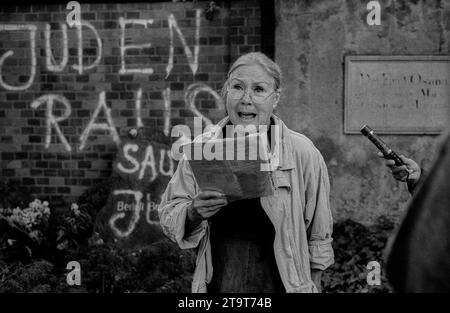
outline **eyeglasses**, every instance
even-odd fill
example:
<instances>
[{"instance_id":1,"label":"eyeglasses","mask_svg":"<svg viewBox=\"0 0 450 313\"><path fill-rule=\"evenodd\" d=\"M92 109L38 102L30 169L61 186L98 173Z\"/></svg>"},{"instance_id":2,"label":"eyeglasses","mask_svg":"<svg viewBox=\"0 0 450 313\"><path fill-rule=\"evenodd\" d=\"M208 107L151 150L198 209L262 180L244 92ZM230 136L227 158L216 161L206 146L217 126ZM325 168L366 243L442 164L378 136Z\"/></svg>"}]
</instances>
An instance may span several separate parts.
<instances>
[{"instance_id":1,"label":"eyeglasses","mask_svg":"<svg viewBox=\"0 0 450 313\"><path fill-rule=\"evenodd\" d=\"M255 103L260 103L264 102L267 98L278 90L274 90L270 91L269 85L265 83L261 83L250 88L249 95ZM247 92L247 86L240 80L235 79L227 86L227 91L230 98L234 100L239 100L243 98Z\"/></svg>"}]
</instances>

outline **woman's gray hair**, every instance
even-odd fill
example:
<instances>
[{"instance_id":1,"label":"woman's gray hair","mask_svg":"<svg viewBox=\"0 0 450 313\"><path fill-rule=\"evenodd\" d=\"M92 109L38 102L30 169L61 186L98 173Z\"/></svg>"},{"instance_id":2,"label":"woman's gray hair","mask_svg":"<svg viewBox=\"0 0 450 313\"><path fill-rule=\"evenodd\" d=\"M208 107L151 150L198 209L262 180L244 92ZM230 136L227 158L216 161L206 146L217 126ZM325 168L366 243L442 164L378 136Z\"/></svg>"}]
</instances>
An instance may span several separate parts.
<instances>
[{"instance_id":1,"label":"woman's gray hair","mask_svg":"<svg viewBox=\"0 0 450 313\"><path fill-rule=\"evenodd\" d=\"M275 82L275 90L279 91L281 88L281 84L282 76L280 66L264 54L260 52L252 52L243 55L238 58L232 65L227 75L227 79L224 84L221 93L222 98L225 100L228 84L230 78L232 73L240 66L257 64L261 66L273 78Z\"/></svg>"}]
</instances>

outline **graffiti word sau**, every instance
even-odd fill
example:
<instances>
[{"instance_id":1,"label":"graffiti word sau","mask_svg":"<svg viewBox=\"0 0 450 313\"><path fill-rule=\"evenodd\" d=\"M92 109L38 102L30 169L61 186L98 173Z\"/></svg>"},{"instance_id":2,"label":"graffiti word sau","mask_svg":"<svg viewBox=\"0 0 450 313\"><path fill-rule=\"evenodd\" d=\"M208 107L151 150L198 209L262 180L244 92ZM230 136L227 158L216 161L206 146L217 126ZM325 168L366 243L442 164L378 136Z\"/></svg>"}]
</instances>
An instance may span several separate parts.
<instances>
[{"instance_id":1,"label":"graffiti word sau","mask_svg":"<svg viewBox=\"0 0 450 313\"><path fill-rule=\"evenodd\" d=\"M155 160L153 147L150 145L146 146L144 157L140 163L137 158L132 154L138 152L139 148L137 144L128 143L123 146L123 154L125 158L130 164L131 166L124 165L120 161L117 165L117 169L122 173L127 174L133 174L138 172L137 180L142 180L147 168L151 169L151 173L149 181L151 182L155 180L157 176L156 162ZM170 157L170 151L165 149L160 149L160 154L159 171L162 175L167 176L172 176L174 172L174 166L173 161ZM164 170L164 161L167 155L170 164L168 170Z\"/></svg>"}]
</instances>

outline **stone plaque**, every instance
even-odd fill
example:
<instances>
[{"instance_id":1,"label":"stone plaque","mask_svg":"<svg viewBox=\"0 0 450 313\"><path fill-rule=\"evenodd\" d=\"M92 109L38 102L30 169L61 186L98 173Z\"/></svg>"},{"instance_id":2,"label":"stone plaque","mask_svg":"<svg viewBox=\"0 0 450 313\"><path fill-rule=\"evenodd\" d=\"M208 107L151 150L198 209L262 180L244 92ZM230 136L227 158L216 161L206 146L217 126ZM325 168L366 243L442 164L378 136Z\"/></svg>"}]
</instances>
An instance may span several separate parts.
<instances>
[{"instance_id":1,"label":"stone plaque","mask_svg":"<svg viewBox=\"0 0 450 313\"><path fill-rule=\"evenodd\" d=\"M366 124L373 128L377 133L392 134L439 134L447 125L450 121L450 56L347 56L345 60L346 71L345 69L344 132L348 134L360 134L361 127Z\"/></svg>"}]
</instances>

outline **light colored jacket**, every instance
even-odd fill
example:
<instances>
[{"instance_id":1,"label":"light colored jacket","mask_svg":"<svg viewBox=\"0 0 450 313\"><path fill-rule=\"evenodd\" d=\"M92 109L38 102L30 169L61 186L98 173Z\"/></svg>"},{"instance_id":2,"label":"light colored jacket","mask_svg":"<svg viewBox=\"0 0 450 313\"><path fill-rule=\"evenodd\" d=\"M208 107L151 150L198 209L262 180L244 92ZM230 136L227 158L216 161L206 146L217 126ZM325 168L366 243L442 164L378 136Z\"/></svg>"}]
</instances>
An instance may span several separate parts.
<instances>
[{"instance_id":1,"label":"light colored jacket","mask_svg":"<svg viewBox=\"0 0 450 313\"><path fill-rule=\"evenodd\" d=\"M334 254L331 244L333 223L329 200L330 187L327 169L323 157L308 138L291 130L276 116L272 116L275 122L280 128L276 139L274 153L271 157L277 159L278 167L271 172L274 189L273 195L260 197L262 207L270 219L275 229L274 252L279 273L287 292L318 292L311 278L311 269L324 270L334 263ZM187 216L187 210L199 189L187 160L182 158L174 175L168 184L158 209L161 225L165 234L183 249L197 248L196 268L193 277L192 292L207 292L206 284L210 282L213 274L208 220L202 221L199 226L190 233L185 233L185 223ZM202 140L216 137L221 128L226 125L229 120L227 116L208 132L202 135Z\"/></svg>"}]
</instances>

